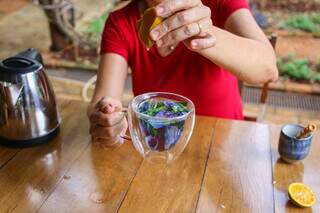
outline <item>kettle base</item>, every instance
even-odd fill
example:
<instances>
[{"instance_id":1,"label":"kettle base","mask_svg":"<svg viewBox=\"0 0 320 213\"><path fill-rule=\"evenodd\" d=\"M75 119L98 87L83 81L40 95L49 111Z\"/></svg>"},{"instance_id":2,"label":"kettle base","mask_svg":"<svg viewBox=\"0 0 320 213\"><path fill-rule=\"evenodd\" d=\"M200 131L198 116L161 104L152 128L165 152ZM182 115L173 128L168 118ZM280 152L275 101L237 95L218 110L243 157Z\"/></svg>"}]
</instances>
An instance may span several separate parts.
<instances>
[{"instance_id":1,"label":"kettle base","mask_svg":"<svg viewBox=\"0 0 320 213\"><path fill-rule=\"evenodd\" d=\"M1 145L13 148L23 148L32 147L46 143L50 142L59 132L60 131L60 127L58 126L57 128L52 131L48 134L47 135L36 138L24 140L13 140L4 138L0 136L0 145Z\"/></svg>"}]
</instances>

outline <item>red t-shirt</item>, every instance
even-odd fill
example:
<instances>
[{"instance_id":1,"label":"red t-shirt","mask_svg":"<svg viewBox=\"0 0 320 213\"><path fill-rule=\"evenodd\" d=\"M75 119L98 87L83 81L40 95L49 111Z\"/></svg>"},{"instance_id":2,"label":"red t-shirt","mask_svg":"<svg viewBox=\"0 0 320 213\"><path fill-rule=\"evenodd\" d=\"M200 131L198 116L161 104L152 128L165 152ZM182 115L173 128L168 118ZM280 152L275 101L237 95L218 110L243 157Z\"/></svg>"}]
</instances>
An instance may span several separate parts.
<instances>
[{"instance_id":1,"label":"red t-shirt","mask_svg":"<svg viewBox=\"0 0 320 213\"><path fill-rule=\"evenodd\" d=\"M101 54L108 53L115 53L120 55L126 59L132 70L133 88L134 95L137 95L148 92L170 92L179 94L187 97L193 101L195 105L197 114L211 116L233 119L243 119L241 99L239 93L237 79L227 71L219 67L199 54L189 50L181 42L169 56L163 58L159 55L154 45L148 52L139 39L136 27L136 23L140 16L137 3L134 2L121 9L110 14L106 23L101 42ZM242 8L249 8L246 0L203 0L202 2L211 8L213 24L223 29L225 22L230 15L235 11Z\"/></svg>"}]
</instances>

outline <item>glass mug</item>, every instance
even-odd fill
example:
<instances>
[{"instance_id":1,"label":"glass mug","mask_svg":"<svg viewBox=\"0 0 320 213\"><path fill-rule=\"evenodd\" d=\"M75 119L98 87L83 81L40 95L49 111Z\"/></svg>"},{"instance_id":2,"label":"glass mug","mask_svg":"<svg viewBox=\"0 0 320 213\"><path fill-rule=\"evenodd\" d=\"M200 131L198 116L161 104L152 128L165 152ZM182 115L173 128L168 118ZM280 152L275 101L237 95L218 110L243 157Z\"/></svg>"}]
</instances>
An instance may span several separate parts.
<instances>
[{"instance_id":1,"label":"glass mug","mask_svg":"<svg viewBox=\"0 0 320 213\"><path fill-rule=\"evenodd\" d=\"M158 92L151 93L147 93L137 96L130 102L127 110L125 112L127 113L130 136L122 136L123 139L132 141L135 148L143 158L150 162L160 162L169 163L173 161L183 152L191 137L195 122L195 107L191 100L178 94ZM156 117L145 114L139 112L139 106L146 101L151 99L168 100L176 102L185 102L188 112L180 116L170 117Z\"/></svg>"}]
</instances>

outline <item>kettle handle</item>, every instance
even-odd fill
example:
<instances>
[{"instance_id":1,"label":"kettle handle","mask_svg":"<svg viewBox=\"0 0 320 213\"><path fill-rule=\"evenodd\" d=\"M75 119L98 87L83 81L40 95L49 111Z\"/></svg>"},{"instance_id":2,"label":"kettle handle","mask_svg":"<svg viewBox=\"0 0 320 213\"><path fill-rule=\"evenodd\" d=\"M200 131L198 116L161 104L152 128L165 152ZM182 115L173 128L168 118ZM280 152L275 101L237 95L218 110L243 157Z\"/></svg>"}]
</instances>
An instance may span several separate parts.
<instances>
[{"instance_id":1,"label":"kettle handle","mask_svg":"<svg viewBox=\"0 0 320 213\"><path fill-rule=\"evenodd\" d=\"M22 52L17 54L16 56L18 57L30 59L35 60L42 64L43 66L43 60L41 54L34 48L30 48Z\"/></svg>"}]
</instances>

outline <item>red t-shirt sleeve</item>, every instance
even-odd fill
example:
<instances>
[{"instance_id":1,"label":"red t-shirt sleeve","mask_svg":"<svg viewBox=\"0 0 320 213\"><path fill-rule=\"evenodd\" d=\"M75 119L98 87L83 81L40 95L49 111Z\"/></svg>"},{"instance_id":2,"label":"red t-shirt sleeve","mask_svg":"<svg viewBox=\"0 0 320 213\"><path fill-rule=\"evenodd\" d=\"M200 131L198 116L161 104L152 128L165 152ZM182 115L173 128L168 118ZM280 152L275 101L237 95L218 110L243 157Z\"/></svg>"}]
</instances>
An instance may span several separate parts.
<instances>
[{"instance_id":1,"label":"red t-shirt sleeve","mask_svg":"<svg viewBox=\"0 0 320 213\"><path fill-rule=\"evenodd\" d=\"M225 23L231 14L236 11L243 8L248 9L249 9L249 6L247 1L245 0L207 0L208 4L212 11L212 16L215 23L218 27L224 28Z\"/></svg>"},{"instance_id":2,"label":"red t-shirt sleeve","mask_svg":"<svg viewBox=\"0 0 320 213\"><path fill-rule=\"evenodd\" d=\"M119 13L115 12L114 12L109 15L109 16L105 24L103 34L102 32L101 45L101 50L100 54L110 53L114 53L119 55L123 57L124 59L128 61L129 54L128 47L128 42L124 34L121 30L124 23L123 17Z\"/></svg>"}]
</instances>

